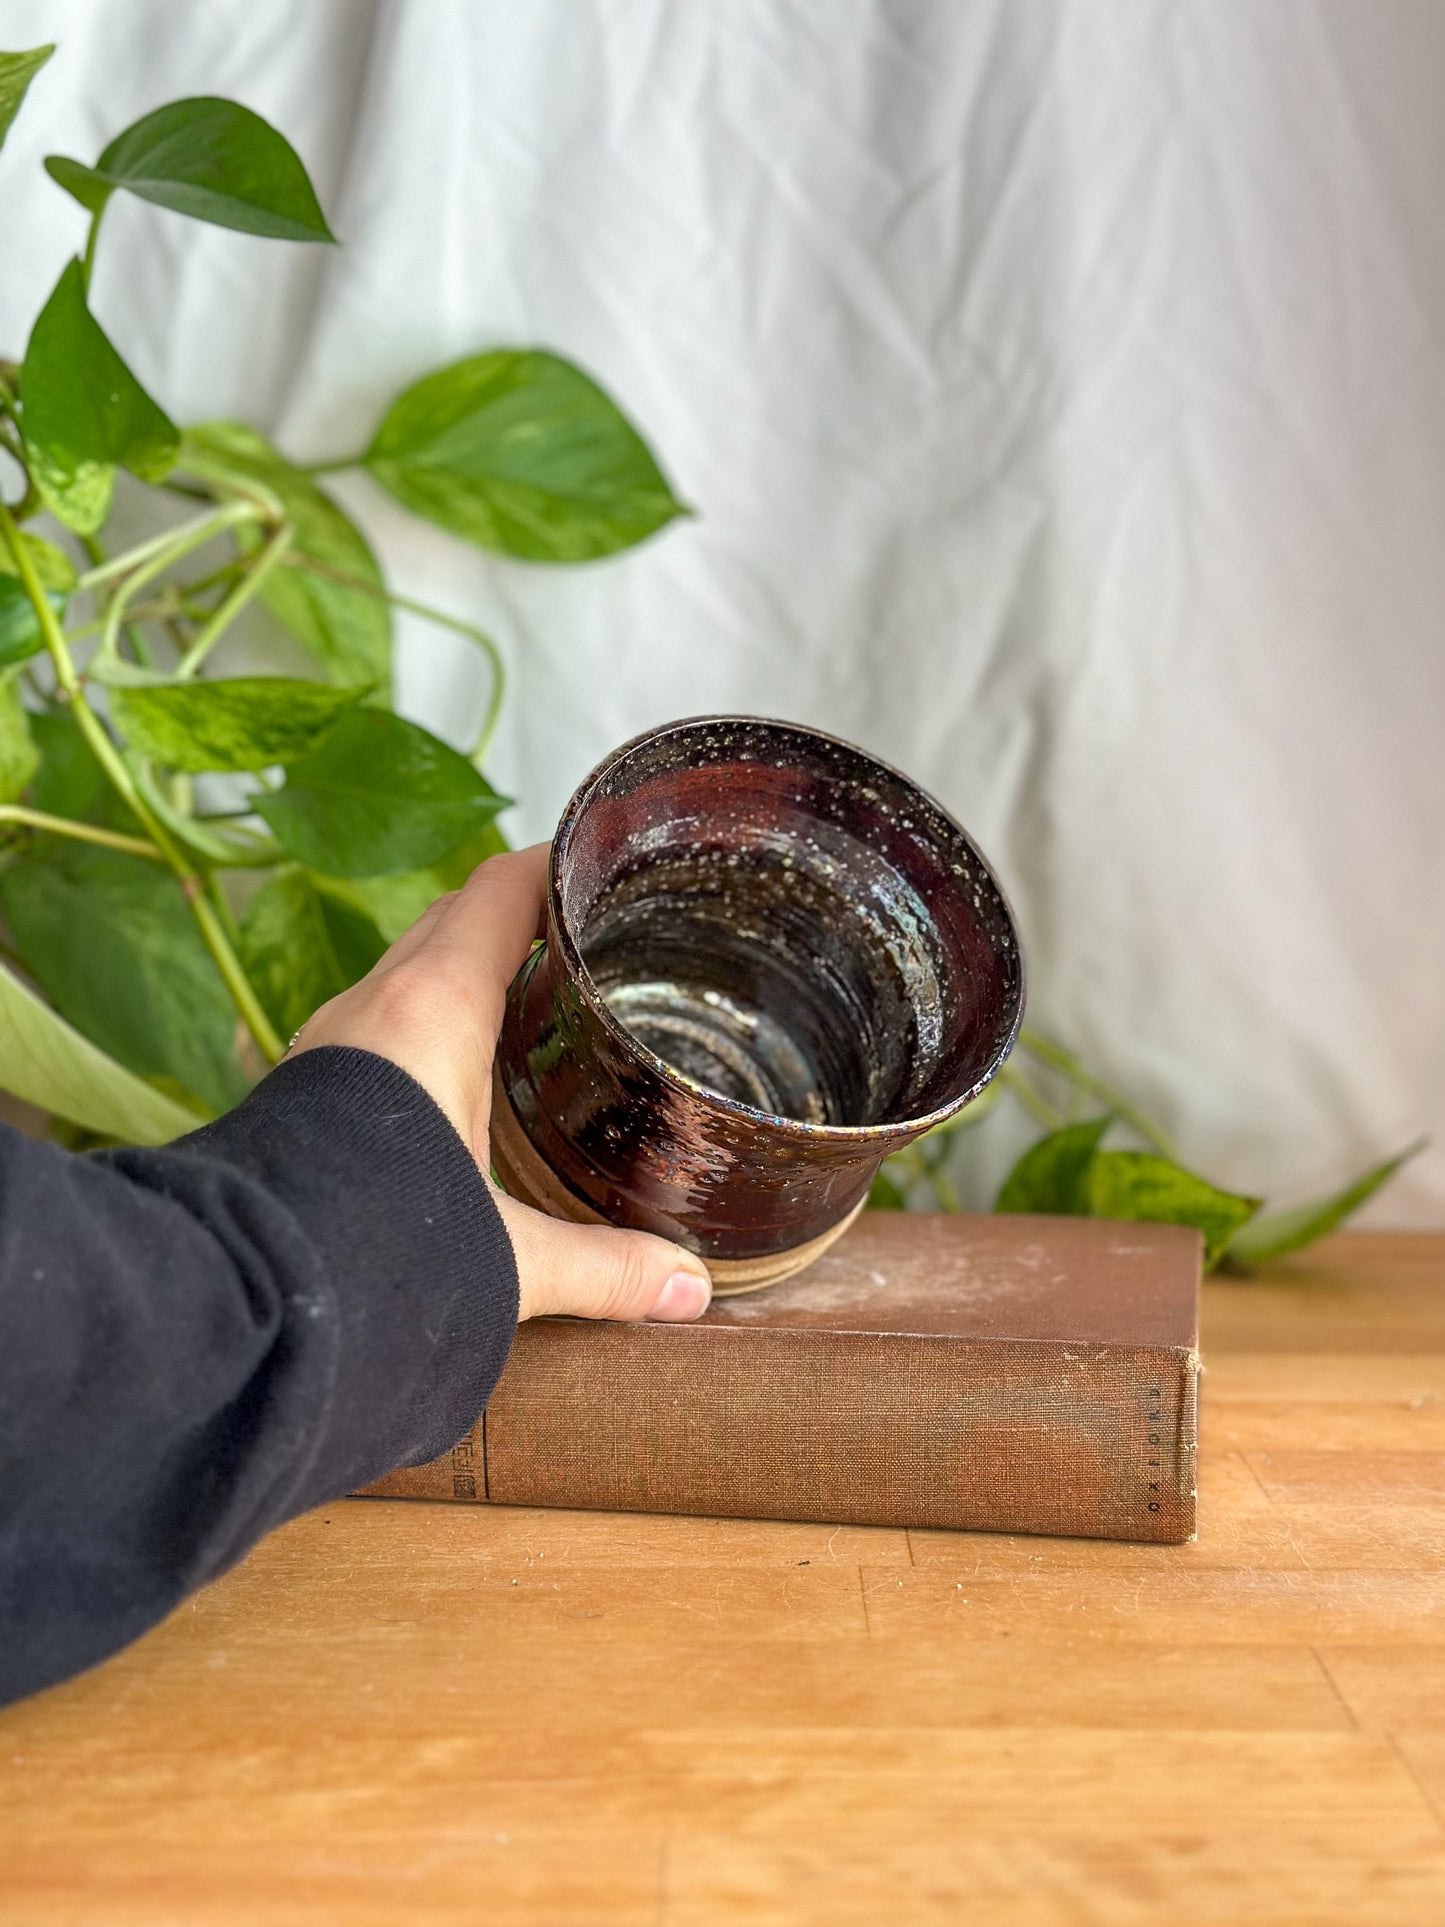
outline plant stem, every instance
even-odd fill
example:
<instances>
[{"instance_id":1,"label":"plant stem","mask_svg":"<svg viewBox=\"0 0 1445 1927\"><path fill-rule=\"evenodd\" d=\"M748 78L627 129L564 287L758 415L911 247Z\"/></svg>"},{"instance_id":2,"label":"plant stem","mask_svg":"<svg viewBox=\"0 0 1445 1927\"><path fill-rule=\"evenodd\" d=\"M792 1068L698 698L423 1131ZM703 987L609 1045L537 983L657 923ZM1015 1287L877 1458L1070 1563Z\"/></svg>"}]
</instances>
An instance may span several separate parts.
<instances>
[{"instance_id":1,"label":"plant stem","mask_svg":"<svg viewBox=\"0 0 1445 1927\"><path fill-rule=\"evenodd\" d=\"M205 820L184 814L172 803L152 766L140 758L127 763L137 789L151 814L181 850L194 856L204 870L271 867L281 856L280 848L270 838L248 836L245 845L228 842L218 831L212 830Z\"/></svg>"},{"instance_id":2,"label":"plant stem","mask_svg":"<svg viewBox=\"0 0 1445 1927\"><path fill-rule=\"evenodd\" d=\"M85 287L88 292L101 223L106 203L93 212L82 261L82 274Z\"/></svg>"},{"instance_id":3,"label":"plant stem","mask_svg":"<svg viewBox=\"0 0 1445 1927\"><path fill-rule=\"evenodd\" d=\"M178 553L182 555L227 528L247 521L264 519L264 512L251 502L234 502L219 508L213 506L207 513L146 540L125 553L107 560L80 576L76 585L78 590L89 590L117 575L122 575L174 544L181 544Z\"/></svg>"},{"instance_id":4,"label":"plant stem","mask_svg":"<svg viewBox=\"0 0 1445 1927\"><path fill-rule=\"evenodd\" d=\"M225 897L218 875L212 870L207 879L208 893L217 915L229 937L233 942L237 935L236 920Z\"/></svg>"},{"instance_id":5,"label":"plant stem","mask_svg":"<svg viewBox=\"0 0 1445 1927\"><path fill-rule=\"evenodd\" d=\"M477 627L426 604L322 563L309 555L298 552L289 558L292 565L392 605L463 636L481 648L486 656L492 673L492 689L478 738L470 754L473 764L480 766L495 729L505 693L506 669L498 647L491 637Z\"/></svg>"},{"instance_id":6,"label":"plant stem","mask_svg":"<svg viewBox=\"0 0 1445 1927\"><path fill-rule=\"evenodd\" d=\"M108 830L76 820L58 817L20 805L2 805L0 809L0 825L13 824L80 840L154 861L165 862L163 854L154 844L144 839Z\"/></svg>"},{"instance_id":7,"label":"plant stem","mask_svg":"<svg viewBox=\"0 0 1445 1927\"><path fill-rule=\"evenodd\" d=\"M110 781L141 823L175 874L215 964L263 1058L274 1064L285 1050L260 1003L209 900L205 896L203 879L150 809L105 728L87 702L63 632L8 510L0 505L0 536L9 544L19 577L29 596L53 662L58 683L87 742Z\"/></svg>"},{"instance_id":8,"label":"plant stem","mask_svg":"<svg viewBox=\"0 0 1445 1927\"><path fill-rule=\"evenodd\" d=\"M251 505L260 519L277 527L285 518L284 507L276 493L254 477L230 470L223 464L209 460L204 451L188 446L183 449L177 465L180 469L195 475L212 491L220 490ZM184 494L192 492L168 477L163 486L174 492Z\"/></svg>"},{"instance_id":9,"label":"plant stem","mask_svg":"<svg viewBox=\"0 0 1445 1927\"><path fill-rule=\"evenodd\" d=\"M1019 1044L1029 1054L1067 1077L1074 1085L1095 1097L1164 1158L1176 1162L1177 1154L1168 1136L1121 1093L1090 1071L1068 1050L1036 1032L1026 1028L1020 1033Z\"/></svg>"},{"instance_id":10,"label":"plant stem","mask_svg":"<svg viewBox=\"0 0 1445 1927\"><path fill-rule=\"evenodd\" d=\"M0 363L0 415L10 424L0 441L19 469L25 483L25 492L18 502L10 506L16 521L27 519L39 505L38 491L26 460L21 427L15 403L16 397L12 374L16 372L14 363Z\"/></svg>"},{"instance_id":11,"label":"plant stem","mask_svg":"<svg viewBox=\"0 0 1445 1927\"><path fill-rule=\"evenodd\" d=\"M143 622L163 622L175 615L175 606L164 591L160 597L129 609L130 621L127 625L127 633L137 624ZM84 623L68 625L65 632L69 642L74 644L99 635L105 626L103 618L95 618ZM143 666L151 666L148 660Z\"/></svg>"},{"instance_id":12,"label":"plant stem","mask_svg":"<svg viewBox=\"0 0 1445 1927\"><path fill-rule=\"evenodd\" d=\"M268 1065L277 1063L285 1053L286 1046L275 1030L261 1005L214 907L204 892L204 884L199 877L193 877L186 892L192 912L226 986L262 1058Z\"/></svg>"},{"instance_id":13,"label":"plant stem","mask_svg":"<svg viewBox=\"0 0 1445 1927\"><path fill-rule=\"evenodd\" d=\"M1012 1064L1006 1064L999 1071L997 1080L1010 1090L1034 1119L1046 1129L1052 1131L1061 1127L1063 1120L1060 1114Z\"/></svg>"},{"instance_id":14,"label":"plant stem","mask_svg":"<svg viewBox=\"0 0 1445 1927\"><path fill-rule=\"evenodd\" d=\"M181 584L183 595L187 598L197 597L236 574L245 566L246 557L236 556L204 576Z\"/></svg>"},{"instance_id":15,"label":"plant stem","mask_svg":"<svg viewBox=\"0 0 1445 1927\"><path fill-rule=\"evenodd\" d=\"M364 460L364 454L353 454L345 457L339 457L307 464L296 465L301 473L308 476L314 476L340 472L360 466Z\"/></svg>"},{"instance_id":16,"label":"plant stem","mask_svg":"<svg viewBox=\"0 0 1445 1927\"><path fill-rule=\"evenodd\" d=\"M233 510L245 507L238 504L215 511L209 518L200 518L172 533L172 539L131 572L115 592L107 610L97 657L97 662L108 663L118 659L118 637L125 612L131 600L143 588L189 553L238 520ZM241 519L250 519L250 511L246 509Z\"/></svg>"},{"instance_id":17,"label":"plant stem","mask_svg":"<svg viewBox=\"0 0 1445 1927\"><path fill-rule=\"evenodd\" d=\"M137 623L127 624L124 631L138 663L145 667L153 667L153 660L143 634ZM94 534L81 534L79 539L93 566L103 565L107 558L99 539ZM104 627L104 622L97 626Z\"/></svg>"},{"instance_id":18,"label":"plant stem","mask_svg":"<svg viewBox=\"0 0 1445 1927\"><path fill-rule=\"evenodd\" d=\"M273 535L247 572L226 597L183 655L175 673L180 680L193 676L206 656L225 630L258 592L267 576L280 562L294 534L293 525L283 524Z\"/></svg>"}]
</instances>

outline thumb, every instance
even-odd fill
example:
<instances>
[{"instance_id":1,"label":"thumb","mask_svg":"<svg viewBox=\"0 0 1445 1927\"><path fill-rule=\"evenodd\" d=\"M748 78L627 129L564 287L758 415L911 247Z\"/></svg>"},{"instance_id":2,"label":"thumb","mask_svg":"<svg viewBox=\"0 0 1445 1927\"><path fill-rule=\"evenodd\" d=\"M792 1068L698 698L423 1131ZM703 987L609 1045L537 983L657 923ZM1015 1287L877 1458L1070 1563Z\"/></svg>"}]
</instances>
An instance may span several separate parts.
<instances>
[{"instance_id":1,"label":"thumb","mask_svg":"<svg viewBox=\"0 0 1445 1927\"><path fill-rule=\"evenodd\" d=\"M495 1198L514 1248L520 1284L520 1318L559 1314L601 1319L682 1322L697 1318L709 1304L712 1287L702 1259L661 1238L645 1233L555 1220L500 1193Z\"/></svg>"}]
</instances>

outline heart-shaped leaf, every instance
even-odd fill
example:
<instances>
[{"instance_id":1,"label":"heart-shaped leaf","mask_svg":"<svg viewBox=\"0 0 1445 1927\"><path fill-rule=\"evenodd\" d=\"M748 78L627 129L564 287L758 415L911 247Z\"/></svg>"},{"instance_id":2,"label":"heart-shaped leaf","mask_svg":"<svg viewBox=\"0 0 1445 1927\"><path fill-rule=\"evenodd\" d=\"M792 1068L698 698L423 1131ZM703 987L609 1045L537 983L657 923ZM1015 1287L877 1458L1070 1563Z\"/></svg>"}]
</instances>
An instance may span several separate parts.
<instances>
[{"instance_id":1,"label":"heart-shaped leaf","mask_svg":"<svg viewBox=\"0 0 1445 1927\"><path fill-rule=\"evenodd\" d=\"M22 104L31 81L54 53L56 47L52 44L21 52L0 54L0 148Z\"/></svg>"},{"instance_id":2,"label":"heart-shaped leaf","mask_svg":"<svg viewBox=\"0 0 1445 1927\"><path fill-rule=\"evenodd\" d=\"M1113 1120L1107 1116L1065 1126L1040 1139L1023 1154L1003 1184L994 1207L997 1212L1088 1215L1090 1211L1090 1175L1099 1142Z\"/></svg>"},{"instance_id":3,"label":"heart-shaped leaf","mask_svg":"<svg viewBox=\"0 0 1445 1927\"><path fill-rule=\"evenodd\" d=\"M32 329L21 377L22 430L31 474L46 503L60 520L84 535L96 532L108 514L116 466L124 466L145 480L160 481L172 468L179 440L176 429L135 378L88 309L81 263L71 260Z\"/></svg>"},{"instance_id":4,"label":"heart-shaped leaf","mask_svg":"<svg viewBox=\"0 0 1445 1927\"><path fill-rule=\"evenodd\" d=\"M338 690L324 684L279 677L249 677L207 682L191 682L113 689L110 696L112 718L123 736L144 755L175 770L186 772L245 772L293 762L308 751L365 692Z\"/></svg>"},{"instance_id":5,"label":"heart-shaped leaf","mask_svg":"<svg viewBox=\"0 0 1445 1927\"><path fill-rule=\"evenodd\" d=\"M310 869L340 877L369 877L409 871L434 863L475 834L507 804L465 758L425 730L386 711L358 708L345 715L313 750L290 766L283 789L256 798L257 808L286 852Z\"/></svg>"},{"instance_id":6,"label":"heart-shaped leaf","mask_svg":"<svg viewBox=\"0 0 1445 1927\"><path fill-rule=\"evenodd\" d=\"M1236 1232L1259 1208L1260 1199L1223 1191L1168 1160L1149 1152L1096 1152L1089 1170L1089 1215L1107 1219L1182 1224L1199 1230L1204 1237L1206 1266L1213 1268Z\"/></svg>"},{"instance_id":7,"label":"heart-shaped leaf","mask_svg":"<svg viewBox=\"0 0 1445 1927\"><path fill-rule=\"evenodd\" d=\"M209 223L260 236L306 242L333 242L303 163L285 138L254 112L233 101L216 97L193 97L165 105L132 124L108 145L93 168L56 155L45 162L51 177L93 214L103 207L112 192L122 189L154 204Z\"/></svg>"},{"instance_id":8,"label":"heart-shaped leaf","mask_svg":"<svg viewBox=\"0 0 1445 1927\"><path fill-rule=\"evenodd\" d=\"M359 907L377 926L388 944L404 933L437 898L461 887L481 862L510 848L496 821L492 821L433 865L402 873L354 878L319 877L315 880L324 892Z\"/></svg>"},{"instance_id":9,"label":"heart-shaped leaf","mask_svg":"<svg viewBox=\"0 0 1445 1927\"><path fill-rule=\"evenodd\" d=\"M1338 1192L1296 1208L1253 1219L1232 1235L1225 1254L1228 1266L1246 1270L1302 1249L1331 1232L1387 1183L1400 1168L1424 1148L1423 1139L1368 1170Z\"/></svg>"},{"instance_id":10,"label":"heart-shaped leaf","mask_svg":"<svg viewBox=\"0 0 1445 1927\"><path fill-rule=\"evenodd\" d=\"M239 424L217 421L185 431L179 463L222 493L234 493L248 481L260 481L277 497L293 532L291 549L313 567L282 564L268 573L260 597L279 622L313 655L331 680L346 687L368 683L386 696L391 680L392 621L381 574L365 537L337 504L257 433ZM249 529L236 538L244 549L254 549L265 539Z\"/></svg>"},{"instance_id":11,"label":"heart-shaped leaf","mask_svg":"<svg viewBox=\"0 0 1445 1927\"><path fill-rule=\"evenodd\" d=\"M247 1087L235 1053L236 1014L174 878L161 866L95 847L46 837L0 873L0 903L20 960L59 1012L103 1050L141 1076L168 1080L213 1113L237 1102Z\"/></svg>"},{"instance_id":12,"label":"heart-shaped leaf","mask_svg":"<svg viewBox=\"0 0 1445 1927\"><path fill-rule=\"evenodd\" d=\"M0 1085L17 1097L100 1135L143 1146L163 1143L197 1127L204 1120L121 1065L61 1018L11 973L0 966Z\"/></svg>"},{"instance_id":13,"label":"heart-shaped leaf","mask_svg":"<svg viewBox=\"0 0 1445 1927\"><path fill-rule=\"evenodd\" d=\"M419 380L391 405L364 460L372 475L411 511L488 549L532 560L577 563L631 547L686 510L675 498L646 444L603 390L579 369L557 356L533 350L497 350L455 364Z\"/></svg>"},{"instance_id":14,"label":"heart-shaped leaf","mask_svg":"<svg viewBox=\"0 0 1445 1927\"><path fill-rule=\"evenodd\" d=\"M437 898L461 887L481 863L511 847L494 820L434 864L408 872L351 879L318 878L319 887L359 906L375 923L389 944L402 935Z\"/></svg>"},{"instance_id":15,"label":"heart-shaped leaf","mask_svg":"<svg viewBox=\"0 0 1445 1927\"><path fill-rule=\"evenodd\" d=\"M386 945L374 922L359 910L322 891L302 872L279 873L253 897L240 926L240 955L248 975L281 1037L291 1036L322 1004L363 977L382 955Z\"/></svg>"}]
</instances>

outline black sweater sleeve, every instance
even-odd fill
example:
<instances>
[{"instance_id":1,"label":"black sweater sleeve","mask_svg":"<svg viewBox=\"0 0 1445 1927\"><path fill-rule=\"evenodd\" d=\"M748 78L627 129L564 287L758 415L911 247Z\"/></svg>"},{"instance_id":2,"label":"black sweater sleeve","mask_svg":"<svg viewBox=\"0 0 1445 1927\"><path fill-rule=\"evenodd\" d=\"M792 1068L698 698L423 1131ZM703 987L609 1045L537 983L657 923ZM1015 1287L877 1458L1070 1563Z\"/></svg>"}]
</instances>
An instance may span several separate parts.
<instances>
[{"instance_id":1,"label":"black sweater sleeve","mask_svg":"<svg viewBox=\"0 0 1445 1927\"><path fill-rule=\"evenodd\" d=\"M75 1156L0 1128L0 1703L47 1685L103 1658L162 1618L186 1593L228 1568L269 1528L392 1469L440 1454L473 1424L503 1367L516 1325L518 1279L497 1206L457 1133L426 1092L395 1065L363 1051L328 1046L287 1059L230 1115L164 1148Z\"/></svg>"}]
</instances>

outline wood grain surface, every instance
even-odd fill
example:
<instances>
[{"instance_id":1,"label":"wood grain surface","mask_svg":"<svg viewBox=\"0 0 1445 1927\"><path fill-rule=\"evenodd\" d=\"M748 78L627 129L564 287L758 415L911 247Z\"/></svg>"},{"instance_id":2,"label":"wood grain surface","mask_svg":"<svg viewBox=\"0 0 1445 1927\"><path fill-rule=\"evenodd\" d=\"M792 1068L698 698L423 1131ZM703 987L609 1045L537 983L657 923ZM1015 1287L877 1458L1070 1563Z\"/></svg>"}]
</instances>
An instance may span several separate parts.
<instances>
[{"instance_id":1,"label":"wood grain surface","mask_svg":"<svg viewBox=\"0 0 1445 1927\"><path fill-rule=\"evenodd\" d=\"M1010 1927L1203 1927L1417 1927L1445 1919L1445 1237L1343 1236L1259 1281L1206 1288L1200 1538L1184 1547L347 1500L295 1522L122 1657L0 1716L0 1918L10 1927L212 1927L219 1923L529 1923L529 1927L769 1927L1005 1922Z\"/></svg>"}]
</instances>

